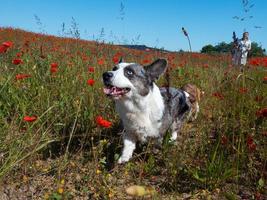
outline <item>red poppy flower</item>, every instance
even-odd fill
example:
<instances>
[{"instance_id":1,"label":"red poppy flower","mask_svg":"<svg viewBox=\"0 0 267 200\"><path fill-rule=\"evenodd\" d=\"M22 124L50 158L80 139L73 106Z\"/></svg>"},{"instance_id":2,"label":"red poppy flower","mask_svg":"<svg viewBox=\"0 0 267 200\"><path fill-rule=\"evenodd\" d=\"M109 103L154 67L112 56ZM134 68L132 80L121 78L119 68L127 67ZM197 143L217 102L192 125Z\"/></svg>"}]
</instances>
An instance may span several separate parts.
<instances>
[{"instance_id":1,"label":"red poppy flower","mask_svg":"<svg viewBox=\"0 0 267 200\"><path fill-rule=\"evenodd\" d=\"M16 55L17 58L20 58L22 55L21 51L20 53L19 51Z\"/></svg>"},{"instance_id":2,"label":"red poppy flower","mask_svg":"<svg viewBox=\"0 0 267 200\"><path fill-rule=\"evenodd\" d=\"M5 53L9 47L10 48L13 44L13 43L9 41L5 42L3 42L0 47L0 53Z\"/></svg>"},{"instance_id":3,"label":"red poppy flower","mask_svg":"<svg viewBox=\"0 0 267 200\"><path fill-rule=\"evenodd\" d=\"M240 88L239 91L241 94L244 94L248 92L248 89L246 88Z\"/></svg>"},{"instance_id":4,"label":"red poppy flower","mask_svg":"<svg viewBox=\"0 0 267 200\"><path fill-rule=\"evenodd\" d=\"M111 127L112 123L104 119L100 116L98 116L97 115L96 120L97 125L107 128Z\"/></svg>"},{"instance_id":5,"label":"red poppy flower","mask_svg":"<svg viewBox=\"0 0 267 200\"><path fill-rule=\"evenodd\" d=\"M207 63L203 65L203 68L208 68L209 66Z\"/></svg>"},{"instance_id":6,"label":"red poppy flower","mask_svg":"<svg viewBox=\"0 0 267 200\"><path fill-rule=\"evenodd\" d=\"M256 96L255 99L256 102L261 102L263 100L263 96Z\"/></svg>"},{"instance_id":7,"label":"red poppy flower","mask_svg":"<svg viewBox=\"0 0 267 200\"><path fill-rule=\"evenodd\" d=\"M87 82L88 85L93 86L95 82L95 80L93 79L88 79Z\"/></svg>"},{"instance_id":8,"label":"red poppy flower","mask_svg":"<svg viewBox=\"0 0 267 200\"><path fill-rule=\"evenodd\" d=\"M14 44L10 41L5 41L7 42L3 42L2 45L8 48L12 47L13 45Z\"/></svg>"},{"instance_id":9,"label":"red poppy flower","mask_svg":"<svg viewBox=\"0 0 267 200\"><path fill-rule=\"evenodd\" d=\"M17 80L19 80L31 77L31 75L27 74L17 74L15 78Z\"/></svg>"},{"instance_id":10,"label":"red poppy flower","mask_svg":"<svg viewBox=\"0 0 267 200\"><path fill-rule=\"evenodd\" d=\"M113 63L116 64L119 62L119 57L116 55L115 55L112 60L113 60Z\"/></svg>"},{"instance_id":11,"label":"red poppy flower","mask_svg":"<svg viewBox=\"0 0 267 200\"><path fill-rule=\"evenodd\" d=\"M262 118L267 117L267 108L263 108L259 110L256 112L257 117L261 117Z\"/></svg>"},{"instance_id":12,"label":"red poppy flower","mask_svg":"<svg viewBox=\"0 0 267 200\"><path fill-rule=\"evenodd\" d=\"M94 67L88 67L88 71L92 73L96 70L95 69Z\"/></svg>"},{"instance_id":13,"label":"red poppy flower","mask_svg":"<svg viewBox=\"0 0 267 200\"><path fill-rule=\"evenodd\" d=\"M257 144L253 143L252 144L248 146L250 152L257 150L256 149L256 145Z\"/></svg>"},{"instance_id":14,"label":"red poppy flower","mask_svg":"<svg viewBox=\"0 0 267 200\"><path fill-rule=\"evenodd\" d=\"M57 68L58 66L58 64L56 63L51 63L50 66L52 68Z\"/></svg>"},{"instance_id":15,"label":"red poppy flower","mask_svg":"<svg viewBox=\"0 0 267 200\"><path fill-rule=\"evenodd\" d=\"M25 116L23 119L24 121L29 122L33 122L37 120L37 116Z\"/></svg>"},{"instance_id":16,"label":"red poppy flower","mask_svg":"<svg viewBox=\"0 0 267 200\"><path fill-rule=\"evenodd\" d=\"M216 92L211 95L221 100L225 99L224 98L224 97L221 93L217 92Z\"/></svg>"},{"instance_id":17,"label":"red poppy flower","mask_svg":"<svg viewBox=\"0 0 267 200\"><path fill-rule=\"evenodd\" d=\"M102 57L101 59L97 59L99 60L97 61L99 65L103 65L104 63L104 59Z\"/></svg>"},{"instance_id":18,"label":"red poppy flower","mask_svg":"<svg viewBox=\"0 0 267 200\"><path fill-rule=\"evenodd\" d=\"M250 60L249 63L251 65L255 66L259 66L260 64L260 59L258 58L254 58Z\"/></svg>"},{"instance_id":19,"label":"red poppy flower","mask_svg":"<svg viewBox=\"0 0 267 200\"><path fill-rule=\"evenodd\" d=\"M50 72L52 73L56 73L58 70L58 68L50 68Z\"/></svg>"},{"instance_id":20,"label":"red poppy flower","mask_svg":"<svg viewBox=\"0 0 267 200\"><path fill-rule=\"evenodd\" d=\"M7 51L7 47L6 47L2 45L0 47L0 53L5 53Z\"/></svg>"},{"instance_id":21,"label":"red poppy flower","mask_svg":"<svg viewBox=\"0 0 267 200\"><path fill-rule=\"evenodd\" d=\"M12 63L16 65L22 64L23 62L21 59L17 58L18 59L13 59Z\"/></svg>"},{"instance_id":22,"label":"red poppy flower","mask_svg":"<svg viewBox=\"0 0 267 200\"><path fill-rule=\"evenodd\" d=\"M254 143L253 137L250 135L248 135L247 138L246 142L248 146L249 145L250 145Z\"/></svg>"},{"instance_id":23,"label":"red poppy flower","mask_svg":"<svg viewBox=\"0 0 267 200\"><path fill-rule=\"evenodd\" d=\"M149 59L145 59L141 62L144 64L147 64L151 62L151 60Z\"/></svg>"}]
</instances>

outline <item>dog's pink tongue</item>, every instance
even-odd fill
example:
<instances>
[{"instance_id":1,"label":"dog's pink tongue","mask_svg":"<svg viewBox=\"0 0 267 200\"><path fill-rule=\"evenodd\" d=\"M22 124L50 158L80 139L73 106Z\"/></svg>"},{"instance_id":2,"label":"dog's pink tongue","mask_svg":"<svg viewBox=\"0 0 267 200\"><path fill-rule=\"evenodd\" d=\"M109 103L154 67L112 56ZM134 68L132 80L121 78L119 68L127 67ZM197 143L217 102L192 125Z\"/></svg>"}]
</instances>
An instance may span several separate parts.
<instances>
[{"instance_id":1,"label":"dog's pink tongue","mask_svg":"<svg viewBox=\"0 0 267 200\"><path fill-rule=\"evenodd\" d=\"M112 88L104 88L103 90L106 95L110 95L111 94L114 87Z\"/></svg>"},{"instance_id":2,"label":"dog's pink tongue","mask_svg":"<svg viewBox=\"0 0 267 200\"><path fill-rule=\"evenodd\" d=\"M119 95L123 94L124 90L116 87L111 87L113 88L104 88L104 93L107 95Z\"/></svg>"}]
</instances>

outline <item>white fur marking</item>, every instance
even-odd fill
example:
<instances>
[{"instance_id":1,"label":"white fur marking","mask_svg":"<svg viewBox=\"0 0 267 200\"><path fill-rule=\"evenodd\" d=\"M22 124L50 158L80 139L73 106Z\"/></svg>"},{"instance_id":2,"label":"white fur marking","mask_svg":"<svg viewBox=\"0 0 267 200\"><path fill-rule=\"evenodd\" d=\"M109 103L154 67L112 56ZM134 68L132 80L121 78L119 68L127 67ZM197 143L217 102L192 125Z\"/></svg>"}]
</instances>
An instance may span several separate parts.
<instances>
[{"instance_id":1,"label":"white fur marking","mask_svg":"<svg viewBox=\"0 0 267 200\"><path fill-rule=\"evenodd\" d=\"M123 149L122 154L118 161L119 164L120 162L120 164L125 162L130 161L128 160L132 157L133 151L134 151L136 146L136 142L134 138L133 137L129 137L129 135L125 135L123 143L124 143L123 145Z\"/></svg>"},{"instance_id":2,"label":"white fur marking","mask_svg":"<svg viewBox=\"0 0 267 200\"><path fill-rule=\"evenodd\" d=\"M177 137L177 132L175 131L171 133L173 134L172 135L170 139L171 142L176 141Z\"/></svg>"}]
</instances>

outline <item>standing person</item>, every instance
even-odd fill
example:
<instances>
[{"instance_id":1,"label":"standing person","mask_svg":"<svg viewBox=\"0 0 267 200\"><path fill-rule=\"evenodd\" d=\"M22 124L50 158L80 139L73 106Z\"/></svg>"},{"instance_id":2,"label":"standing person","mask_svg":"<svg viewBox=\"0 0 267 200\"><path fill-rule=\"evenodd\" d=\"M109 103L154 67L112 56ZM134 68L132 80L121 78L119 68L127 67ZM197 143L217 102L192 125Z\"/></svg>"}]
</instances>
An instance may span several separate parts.
<instances>
[{"instance_id":1,"label":"standing person","mask_svg":"<svg viewBox=\"0 0 267 200\"><path fill-rule=\"evenodd\" d=\"M242 39L237 39L235 43L234 41L234 48L233 61L233 65L238 66L240 66L242 72L245 65L246 65L248 52L251 50L251 41L249 39L249 33L244 31Z\"/></svg>"}]
</instances>

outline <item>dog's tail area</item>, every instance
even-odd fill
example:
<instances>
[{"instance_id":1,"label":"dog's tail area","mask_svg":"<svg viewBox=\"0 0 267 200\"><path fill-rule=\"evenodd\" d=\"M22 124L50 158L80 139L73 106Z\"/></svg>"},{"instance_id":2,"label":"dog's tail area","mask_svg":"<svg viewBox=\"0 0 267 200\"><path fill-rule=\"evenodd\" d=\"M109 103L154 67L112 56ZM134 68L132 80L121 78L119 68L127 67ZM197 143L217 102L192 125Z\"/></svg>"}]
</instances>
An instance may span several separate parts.
<instances>
[{"instance_id":1,"label":"dog's tail area","mask_svg":"<svg viewBox=\"0 0 267 200\"><path fill-rule=\"evenodd\" d=\"M192 84L188 84L184 85L181 89L187 93L189 94L189 98L188 96L190 103L194 104L195 102L199 102L204 92L202 91L196 86Z\"/></svg>"},{"instance_id":2,"label":"dog's tail area","mask_svg":"<svg viewBox=\"0 0 267 200\"><path fill-rule=\"evenodd\" d=\"M201 91L196 85L190 84L185 84L181 89L186 92L187 96L187 97L192 105L192 110L190 110L189 117L188 116L189 121L194 121L196 119L199 112L199 103L201 98L204 94L204 91Z\"/></svg>"}]
</instances>

